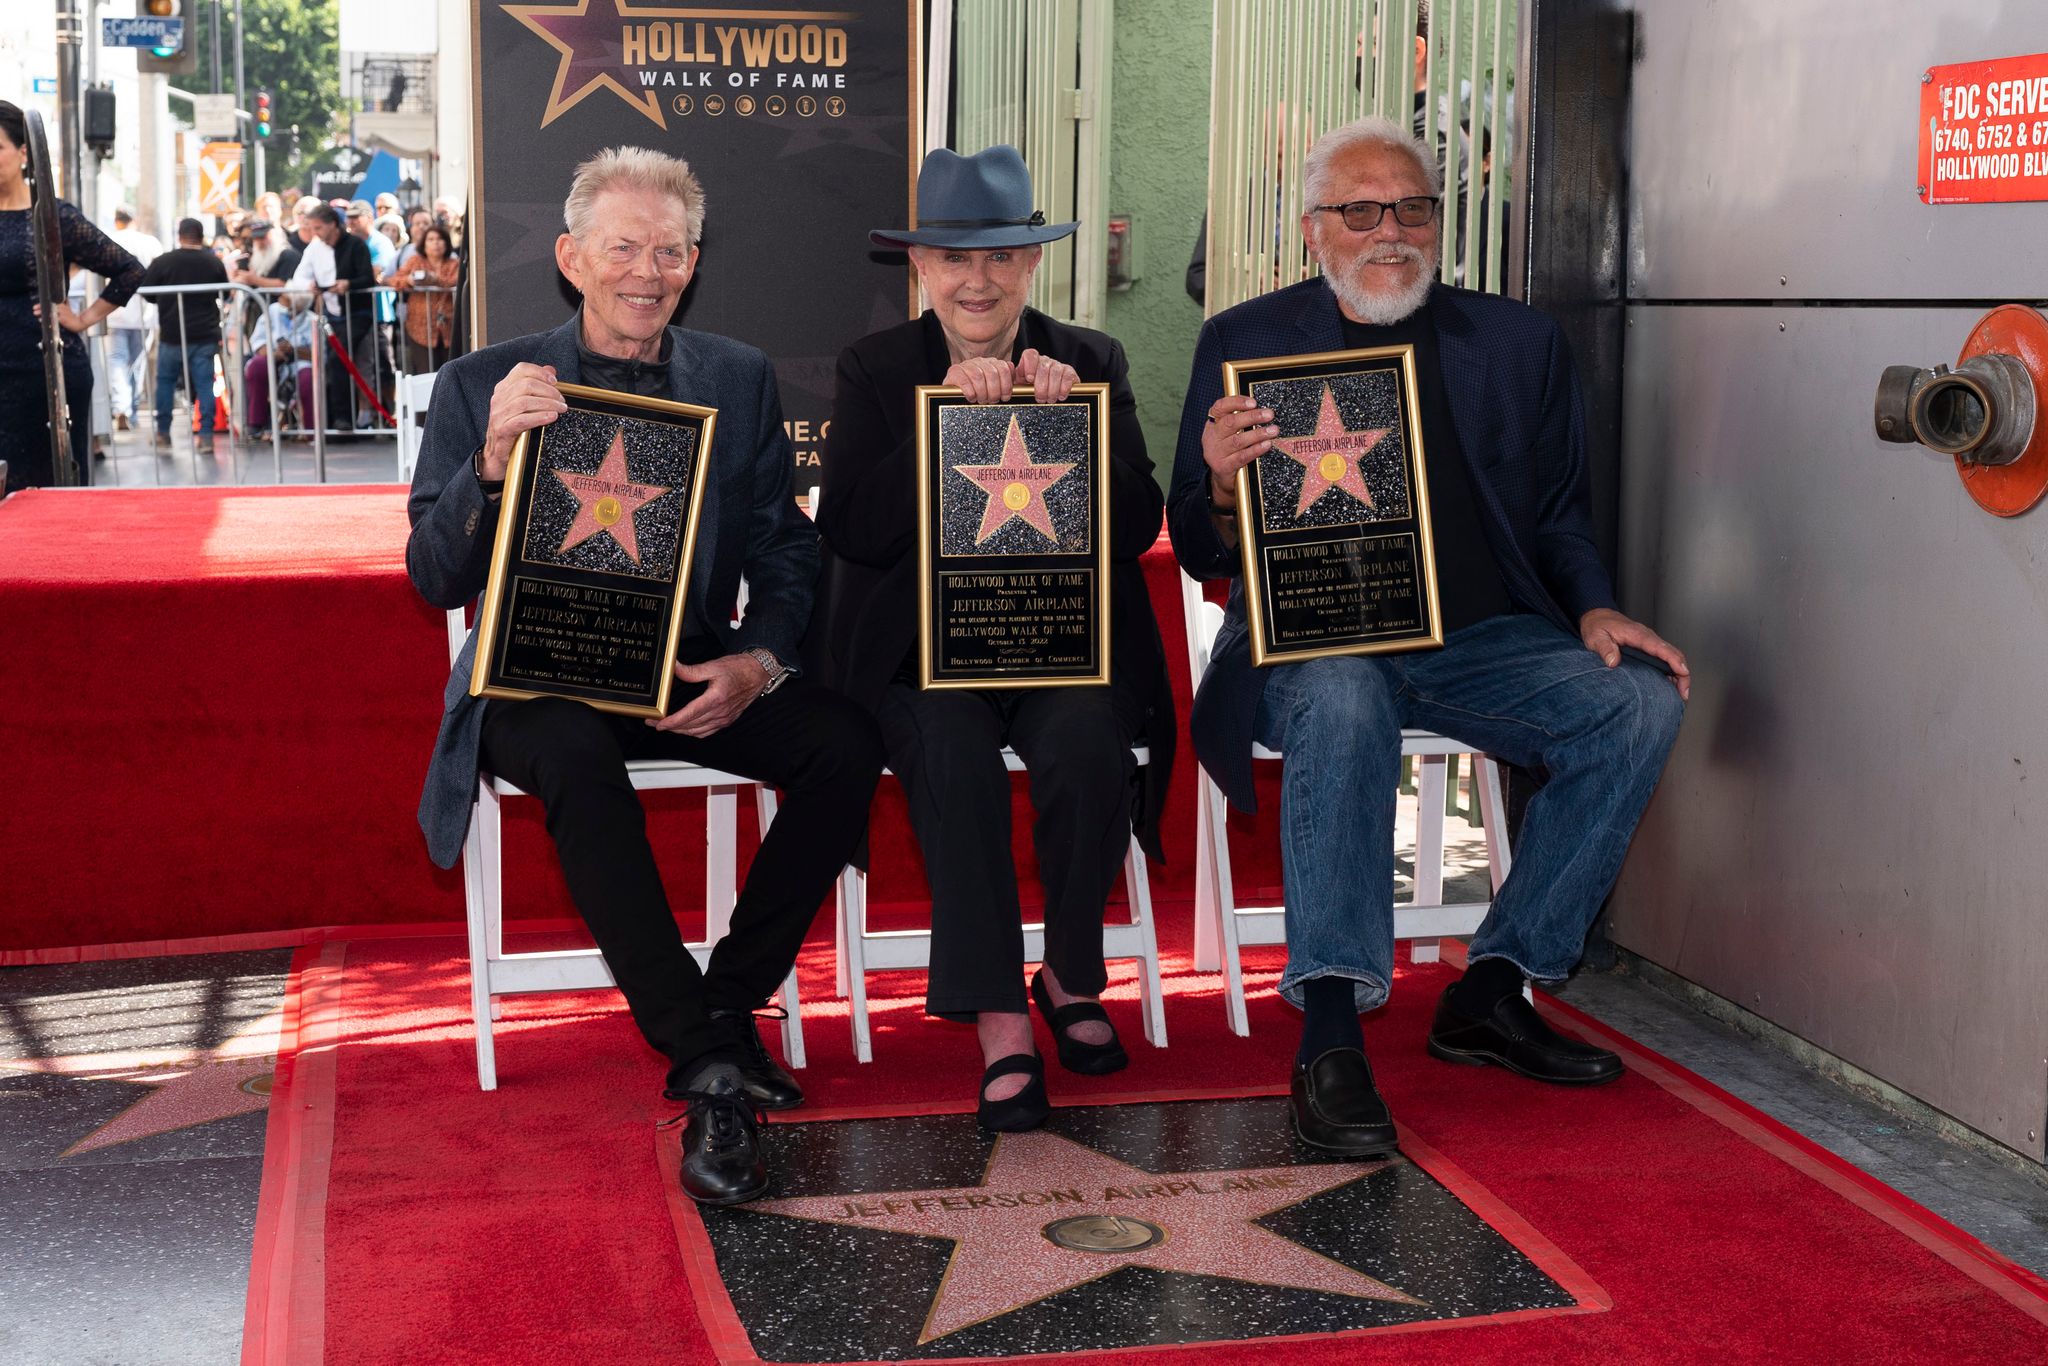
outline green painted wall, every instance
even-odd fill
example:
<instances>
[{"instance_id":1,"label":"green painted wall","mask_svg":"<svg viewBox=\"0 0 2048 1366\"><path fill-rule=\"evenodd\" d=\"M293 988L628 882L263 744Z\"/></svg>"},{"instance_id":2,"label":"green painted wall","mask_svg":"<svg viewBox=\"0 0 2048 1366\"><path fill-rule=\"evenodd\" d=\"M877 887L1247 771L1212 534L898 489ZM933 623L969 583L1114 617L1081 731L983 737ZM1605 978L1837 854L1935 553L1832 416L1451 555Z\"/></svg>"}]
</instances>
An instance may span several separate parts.
<instances>
[{"instance_id":1,"label":"green painted wall","mask_svg":"<svg viewBox=\"0 0 2048 1366\"><path fill-rule=\"evenodd\" d=\"M1155 472L1163 487L1170 481L1176 431L1202 311L1184 292L1184 274L1203 215L1206 193L1211 49L1209 5L1195 0L1116 0L1113 41L1110 210L1132 218L1138 279L1130 289L1108 295L1106 330L1123 343L1131 363L1131 379Z\"/></svg>"}]
</instances>

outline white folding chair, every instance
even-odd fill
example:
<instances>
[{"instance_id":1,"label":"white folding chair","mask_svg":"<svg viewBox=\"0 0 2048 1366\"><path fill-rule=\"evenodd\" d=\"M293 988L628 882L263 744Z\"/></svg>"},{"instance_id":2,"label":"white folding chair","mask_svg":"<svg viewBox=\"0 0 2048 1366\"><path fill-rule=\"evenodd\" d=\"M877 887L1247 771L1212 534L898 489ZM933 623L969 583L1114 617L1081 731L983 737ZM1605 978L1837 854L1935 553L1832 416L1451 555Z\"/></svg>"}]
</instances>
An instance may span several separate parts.
<instances>
[{"instance_id":1,"label":"white folding chair","mask_svg":"<svg viewBox=\"0 0 2048 1366\"><path fill-rule=\"evenodd\" d=\"M482 1090L496 1089L496 1073L492 1022L500 1017L499 997L524 993L601 989L615 983L596 948L508 954L504 949L501 850L501 803L504 798L528 795L508 781L480 772L478 799L472 815L464 851L464 885L478 1072ZM636 791L702 787L706 792L706 928L704 941L686 944L701 969L714 946L728 932L737 889L737 802L742 788L754 789L760 831L765 835L777 812L773 788L751 779L679 761L628 761L628 776ZM777 993L785 1012L782 1028L784 1060L791 1069L806 1066L797 976L793 966ZM468 632L463 608L446 613L451 662L460 651Z\"/></svg>"},{"instance_id":2,"label":"white folding chair","mask_svg":"<svg viewBox=\"0 0 2048 1366\"><path fill-rule=\"evenodd\" d=\"M426 374L400 376L396 385L396 421L398 476L400 482L408 482L412 478L422 438L425 419L437 373L430 372Z\"/></svg>"},{"instance_id":3,"label":"white folding chair","mask_svg":"<svg viewBox=\"0 0 2048 1366\"><path fill-rule=\"evenodd\" d=\"M1498 762L1465 744L1428 731L1403 729L1401 754L1417 758L1417 843L1413 900L1395 906L1394 938L1411 941L1412 961L1429 962L1439 959L1441 937L1473 934L1490 908L1490 901L1443 905L1443 871L1446 769L1450 755L1474 755L1474 779L1487 847L1491 886L1496 893L1508 875L1511 860L1505 828L1505 806ZM1195 966L1198 971L1224 971L1226 982L1226 1011L1231 1030L1241 1036L1249 1034L1240 947L1285 943L1284 906L1241 907L1235 903L1227 828L1227 800L1214 780L1198 766ZM1182 573L1183 604L1193 684L1198 688L1224 617L1223 607L1205 600L1199 583ZM1255 742L1253 759L1278 762L1282 754Z\"/></svg>"},{"instance_id":4,"label":"white folding chair","mask_svg":"<svg viewBox=\"0 0 2048 1366\"><path fill-rule=\"evenodd\" d=\"M931 932L927 929L872 931L866 925L866 872L849 864L841 873L836 900L837 989L841 998L850 998L852 1038L858 1062L873 1060L865 977L870 972L909 968L929 969ZM1139 964L1139 989L1144 1035L1153 1046L1164 1048L1167 1042L1159 959L1145 854L1134 832L1130 840L1125 869L1127 898L1132 916L1128 923L1111 923L1104 927L1105 960L1135 959ZM1043 922L1028 922L1023 926L1026 962L1041 962L1044 950ZM1007 747L1001 753L1008 772L1023 772L1025 764ZM1149 764L1149 748L1137 745L1131 752L1139 767Z\"/></svg>"}]
</instances>

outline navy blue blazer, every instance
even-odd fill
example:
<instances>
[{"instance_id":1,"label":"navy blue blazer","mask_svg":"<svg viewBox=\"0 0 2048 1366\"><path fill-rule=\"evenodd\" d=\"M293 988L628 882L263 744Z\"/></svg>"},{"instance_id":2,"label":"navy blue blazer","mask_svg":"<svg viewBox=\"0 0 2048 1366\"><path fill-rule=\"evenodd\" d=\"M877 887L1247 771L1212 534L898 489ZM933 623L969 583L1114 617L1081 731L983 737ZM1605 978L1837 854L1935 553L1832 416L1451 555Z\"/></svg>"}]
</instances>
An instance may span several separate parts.
<instances>
[{"instance_id":1,"label":"navy blue blazer","mask_svg":"<svg viewBox=\"0 0 2048 1366\"><path fill-rule=\"evenodd\" d=\"M709 635L729 654L760 645L793 667L809 620L818 562L818 534L792 498L793 452L785 432L774 370L762 351L724 337L674 327L667 397L719 410L691 572L684 636ZM467 605L487 583L498 511L483 495L472 460L484 441L492 389L522 361L554 367L559 382L581 382L576 317L554 331L516 338L454 360L438 372L408 504L413 529L407 545L408 576L428 603L446 609ZM444 696L444 715L418 813L434 862L449 868L459 859L477 789L478 755L484 700L467 695L476 643L473 630L451 672ZM748 584L748 607L740 627L730 625L742 573Z\"/></svg>"},{"instance_id":2,"label":"navy blue blazer","mask_svg":"<svg viewBox=\"0 0 2048 1366\"><path fill-rule=\"evenodd\" d=\"M1520 610L1544 616L1575 637L1584 612L1615 606L1612 585L1595 548L1587 480L1582 400L1566 339L1552 318L1517 301L1439 284L1428 294L1449 408L1480 505L1481 521L1511 599ZM1190 727L1197 755L1235 806L1254 809L1251 749L1266 674L1252 666L1237 547L1225 545L1210 518L1200 436L1210 407L1223 393L1222 362L1344 349L1342 322L1334 294L1319 276L1233 307L1208 320L1201 330L1181 420L1167 524L1183 569L1198 580L1233 578L1226 618L1191 712Z\"/></svg>"}]
</instances>

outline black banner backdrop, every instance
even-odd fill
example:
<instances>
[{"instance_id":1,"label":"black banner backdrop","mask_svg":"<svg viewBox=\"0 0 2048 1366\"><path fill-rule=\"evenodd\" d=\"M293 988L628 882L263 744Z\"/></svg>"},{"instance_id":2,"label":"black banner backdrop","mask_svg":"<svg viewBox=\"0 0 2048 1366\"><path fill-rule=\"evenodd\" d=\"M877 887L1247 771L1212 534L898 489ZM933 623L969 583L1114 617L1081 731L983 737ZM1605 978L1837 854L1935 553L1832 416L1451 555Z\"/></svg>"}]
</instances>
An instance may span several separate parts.
<instances>
[{"instance_id":1,"label":"black banner backdrop","mask_svg":"<svg viewBox=\"0 0 2048 1366\"><path fill-rule=\"evenodd\" d=\"M480 0L476 6L473 139L476 186L469 221L478 344L554 328L571 316L577 299L553 261L573 167L605 147L638 144L685 158L706 189L702 257L675 322L760 346L776 364L800 491L817 481L838 350L859 336L911 316L915 297L901 254L875 251L868 230L912 223L921 91L920 0L889 0L805 9L757 0L731 0L713 7L579 0L551 4Z\"/></svg>"}]
</instances>

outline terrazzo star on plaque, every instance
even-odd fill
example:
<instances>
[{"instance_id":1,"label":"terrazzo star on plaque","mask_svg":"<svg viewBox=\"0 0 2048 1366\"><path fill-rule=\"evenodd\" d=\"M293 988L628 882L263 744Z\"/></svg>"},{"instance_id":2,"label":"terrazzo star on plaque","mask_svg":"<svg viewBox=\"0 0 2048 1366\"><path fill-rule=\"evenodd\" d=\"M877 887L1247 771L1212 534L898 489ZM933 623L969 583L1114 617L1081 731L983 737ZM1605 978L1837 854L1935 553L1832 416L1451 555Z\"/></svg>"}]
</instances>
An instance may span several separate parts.
<instances>
[{"instance_id":1,"label":"terrazzo star on plaque","mask_svg":"<svg viewBox=\"0 0 2048 1366\"><path fill-rule=\"evenodd\" d=\"M1023 520L1055 544L1059 542L1045 498L1046 490L1076 467L1076 461L1033 463L1016 416L1011 415L999 461L993 464L961 464L953 466L954 470L980 487L987 499L975 545L984 543L1014 517Z\"/></svg>"},{"instance_id":2,"label":"terrazzo star on plaque","mask_svg":"<svg viewBox=\"0 0 2048 1366\"><path fill-rule=\"evenodd\" d=\"M575 518L556 553L561 555L599 533L608 533L637 567L641 562L634 517L638 509L670 492L669 487L634 483L628 476L622 428L617 431L597 471L588 473L557 469L552 471L579 504Z\"/></svg>"},{"instance_id":3,"label":"terrazzo star on plaque","mask_svg":"<svg viewBox=\"0 0 2048 1366\"><path fill-rule=\"evenodd\" d=\"M1387 1160L1180 1173L1149 1173L1054 1132L999 1135L979 1186L769 1200L750 1205L753 1212L954 1241L954 1248L918 1338L919 1346L1131 1266L1227 1278L1259 1285L1298 1288L1406 1305L1423 1301L1252 1222L1388 1166Z\"/></svg>"},{"instance_id":4,"label":"terrazzo star on plaque","mask_svg":"<svg viewBox=\"0 0 2048 1366\"><path fill-rule=\"evenodd\" d=\"M1323 385L1316 427L1312 432L1294 437L1275 437L1272 444L1303 468L1303 479L1294 516L1304 516L1313 504L1333 488L1340 490L1371 510L1376 506L1363 478L1359 462L1386 437L1391 428L1377 428L1355 431L1345 429L1331 385Z\"/></svg>"}]
</instances>

